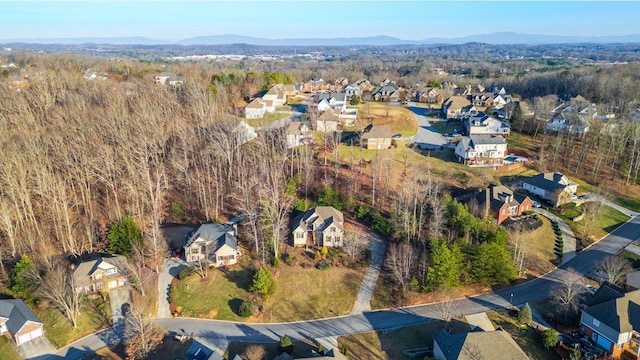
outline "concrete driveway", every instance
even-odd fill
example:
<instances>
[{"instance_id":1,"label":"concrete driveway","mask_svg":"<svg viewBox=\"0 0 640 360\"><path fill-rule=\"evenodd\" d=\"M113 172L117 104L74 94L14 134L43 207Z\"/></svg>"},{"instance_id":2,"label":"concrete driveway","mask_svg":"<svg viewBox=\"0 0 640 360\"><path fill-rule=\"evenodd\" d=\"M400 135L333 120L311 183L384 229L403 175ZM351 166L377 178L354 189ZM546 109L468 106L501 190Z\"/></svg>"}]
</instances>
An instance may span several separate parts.
<instances>
[{"instance_id":1,"label":"concrete driveway","mask_svg":"<svg viewBox=\"0 0 640 360\"><path fill-rule=\"evenodd\" d=\"M368 248L371 252L371 262L362 282L353 309L352 307L351 315L360 314L366 311L371 311L371 306L370 301L382 267L386 250L386 246L376 233L370 232L367 237L369 241Z\"/></svg>"},{"instance_id":2,"label":"concrete driveway","mask_svg":"<svg viewBox=\"0 0 640 360\"><path fill-rule=\"evenodd\" d=\"M46 357L46 355L52 354L57 351L45 336L41 336L14 348L22 358L27 359L42 359ZM2 354L0 354L0 358L2 358Z\"/></svg>"},{"instance_id":3,"label":"concrete driveway","mask_svg":"<svg viewBox=\"0 0 640 360\"><path fill-rule=\"evenodd\" d=\"M435 130L426 116L428 109L426 108L414 106L407 106L408 110L412 111L419 127L417 132L411 141L420 148L429 149L438 149L449 144L449 141L440 133Z\"/></svg>"},{"instance_id":4,"label":"concrete driveway","mask_svg":"<svg viewBox=\"0 0 640 360\"><path fill-rule=\"evenodd\" d=\"M160 270L160 273L158 279L158 305L157 318L168 318L172 317L169 304L169 296L172 279L177 276L180 270L188 265L184 260L177 258L168 258L164 263Z\"/></svg>"},{"instance_id":5,"label":"concrete driveway","mask_svg":"<svg viewBox=\"0 0 640 360\"><path fill-rule=\"evenodd\" d=\"M109 290L109 297L112 314L112 324L115 325L120 322L124 322L124 317L122 313L122 308L123 304L127 303L131 306L131 299L129 286L122 286Z\"/></svg>"}]
</instances>

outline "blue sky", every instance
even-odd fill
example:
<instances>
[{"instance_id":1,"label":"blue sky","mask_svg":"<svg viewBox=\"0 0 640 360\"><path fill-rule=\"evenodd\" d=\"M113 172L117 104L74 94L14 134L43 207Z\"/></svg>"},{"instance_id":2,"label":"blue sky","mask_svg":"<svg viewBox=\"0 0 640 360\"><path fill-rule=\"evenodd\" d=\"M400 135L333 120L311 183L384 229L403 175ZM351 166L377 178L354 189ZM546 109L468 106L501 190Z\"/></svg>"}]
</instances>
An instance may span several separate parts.
<instances>
[{"instance_id":1,"label":"blue sky","mask_svg":"<svg viewBox=\"0 0 640 360\"><path fill-rule=\"evenodd\" d=\"M538 1L528 2L515 0L494 2L480 1L461 2L413 1L406 2L388 1L322 1L238 1L234 2L216 1L141 1L137 2L127 1L54 1L38 2L32 1L0 2L0 39L16 39L70 37L107 37L140 36L165 40L176 40L197 36L232 34L278 39L282 38L339 37L387 35L409 40L417 40L432 37L454 37L506 31L532 34L598 36L603 35L623 35L640 33L640 2L571 1L567 2Z\"/></svg>"}]
</instances>

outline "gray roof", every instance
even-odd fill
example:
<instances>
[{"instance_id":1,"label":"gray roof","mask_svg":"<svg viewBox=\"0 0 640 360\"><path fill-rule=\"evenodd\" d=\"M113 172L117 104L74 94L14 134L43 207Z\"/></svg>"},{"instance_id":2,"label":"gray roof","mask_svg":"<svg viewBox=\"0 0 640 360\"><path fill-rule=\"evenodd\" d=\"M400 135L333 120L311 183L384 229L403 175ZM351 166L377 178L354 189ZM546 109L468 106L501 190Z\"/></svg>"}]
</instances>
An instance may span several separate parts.
<instances>
[{"instance_id":1,"label":"gray roof","mask_svg":"<svg viewBox=\"0 0 640 360\"><path fill-rule=\"evenodd\" d=\"M640 290L636 290L625 294L623 296L595 305L589 307L583 311L619 333L629 332L633 330L637 331L640 330Z\"/></svg>"},{"instance_id":2,"label":"gray roof","mask_svg":"<svg viewBox=\"0 0 640 360\"><path fill-rule=\"evenodd\" d=\"M318 230L322 230L334 223L341 229L343 229L343 214L331 206L318 206L318 207L309 209L305 212L294 219L294 229L303 224L317 223L319 220L322 225L317 228Z\"/></svg>"},{"instance_id":3,"label":"gray roof","mask_svg":"<svg viewBox=\"0 0 640 360\"><path fill-rule=\"evenodd\" d=\"M91 279L90 277L102 263L110 264L119 269L125 268L127 265L127 260L124 256L118 255L111 255L95 259L82 262L76 266L73 275L74 281L77 288L91 285ZM121 274L117 274L106 275L109 277L119 277Z\"/></svg>"},{"instance_id":4,"label":"gray roof","mask_svg":"<svg viewBox=\"0 0 640 360\"><path fill-rule=\"evenodd\" d=\"M236 231L233 223L229 223L225 224L202 224L196 227L188 233L186 235L186 242L184 246L186 248L190 247L196 240L201 239L207 242L216 242L216 251L225 245L227 245L236 250L238 248L236 236L235 235Z\"/></svg>"},{"instance_id":5,"label":"gray roof","mask_svg":"<svg viewBox=\"0 0 640 360\"><path fill-rule=\"evenodd\" d=\"M541 173L527 178L523 178L521 181L536 187L542 189L552 192L552 191L564 189L567 185L559 183L564 175L555 171L554 173Z\"/></svg>"},{"instance_id":6,"label":"gray roof","mask_svg":"<svg viewBox=\"0 0 640 360\"><path fill-rule=\"evenodd\" d=\"M497 144L496 145L506 144L506 142L504 138L500 136L492 135L470 135L470 145L474 147L475 149L475 145Z\"/></svg>"},{"instance_id":7,"label":"gray roof","mask_svg":"<svg viewBox=\"0 0 640 360\"><path fill-rule=\"evenodd\" d=\"M462 360L485 359L503 359L518 360L516 359L528 360L529 358L506 331L499 330L484 332L472 332L457 334L450 334L442 330L434 336L434 341L442 351L446 360Z\"/></svg>"},{"instance_id":8,"label":"gray roof","mask_svg":"<svg viewBox=\"0 0 640 360\"><path fill-rule=\"evenodd\" d=\"M8 318L6 324L8 331L12 334L16 334L24 325L28 321L30 321L42 324L42 323L32 311L32 310L27 307L22 300L16 299L9 299L5 300L0 300L0 317Z\"/></svg>"}]
</instances>

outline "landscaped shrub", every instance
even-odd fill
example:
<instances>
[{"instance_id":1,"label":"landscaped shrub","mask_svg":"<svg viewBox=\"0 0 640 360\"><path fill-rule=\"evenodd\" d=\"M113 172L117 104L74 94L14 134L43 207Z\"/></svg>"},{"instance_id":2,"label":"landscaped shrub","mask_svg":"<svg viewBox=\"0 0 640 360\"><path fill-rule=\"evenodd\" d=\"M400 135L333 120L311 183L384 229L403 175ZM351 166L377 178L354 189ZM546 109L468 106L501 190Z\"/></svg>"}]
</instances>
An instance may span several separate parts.
<instances>
[{"instance_id":1,"label":"landscaped shrub","mask_svg":"<svg viewBox=\"0 0 640 360\"><path fill-rule=\"evenodd\" d=\"M284 256L284 260L286 264L290 265L295 258L296 257L292 254L285 254Z\"/></svg>"},{"instance_id":2,"label":"landscaped shrub","mask_svg":"<svg viewBox=\"0 0 640 360\"><path fill-rule=\"evenodd\" d=\"M243 317L250 317L252 314L252 307L251 303L245 300L244 302L243 300L239 307L239 315Z\"/></svg>"},{"instance_id":3,"label":"landscaped shrub","mask_svg":"<svg viewBox=\"0 0 640 360\"><path fill-rule=\"evenodd\" d=\"M316 263L316 268L320 270L324 270L329 269L332 265L331 261L321 260Z\"/></svg>"},{"instance_id":4,"label":"landscaped shrub","mask_svg":"<svg viewBox=\"0 0 640 360\"><path fill-rule=\"evenodd\" d=\"M281 337L279 346L281 351L290 354L293 352L294 345L290 337L286 336Z\"/></svg>"},{"instance_id":5,"label":"landscaped shrub","mask_svg":"<svg viewBox=\"0 0 640 360\"><path fill-rule=\"evenodd\" d=\"M278 257L274 257L273 260L273 265L275 268L279 268L281 264L280 259Z\"/></svg>"},{"instance_id":6,"label":"landscaped shrub","mask_svg":"<svg viewBox=\"0 0 640 360\"><path fill-rule=\"evenodd\" d=\"M179 273L178 274L178 278L179 280L183 280L188 277L195 273L196 269L193 267L184 267L186 268L181 269Z\"/></svg>"}]
</instances>

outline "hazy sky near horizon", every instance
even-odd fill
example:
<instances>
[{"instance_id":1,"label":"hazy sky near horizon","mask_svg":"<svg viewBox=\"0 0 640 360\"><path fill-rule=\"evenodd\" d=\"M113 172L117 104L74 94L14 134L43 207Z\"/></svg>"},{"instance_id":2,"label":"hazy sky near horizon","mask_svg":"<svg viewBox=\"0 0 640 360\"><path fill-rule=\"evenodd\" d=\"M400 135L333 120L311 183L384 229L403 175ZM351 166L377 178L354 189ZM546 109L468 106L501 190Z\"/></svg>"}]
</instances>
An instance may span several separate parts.
<instances>
[{"instance_id":1,"label":"hazy sky near horizon","mask_svg":"<svg viewBox=\"0 0 640 360\"><path fill-rule=\"evenodd\" d=\"M274 39L289 38L313 38L358 37L382 35L392 36L407 40L417 40L433 37L456 37L506 31L530 34L582 36L628 35L640 33L640 2L574 1L565 2L545 1L470 1L466 2L412 1L403 2L393 1L242 1L50 1L40 2L28 1L0 1L0 39L103 37L119 37L138 36L171 41L198 36L233 34Z\"/></svg>"}]
</instances>

